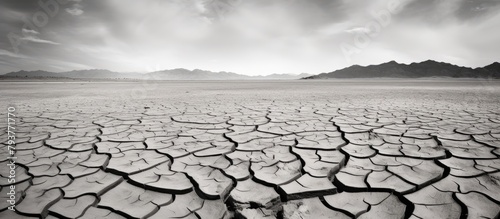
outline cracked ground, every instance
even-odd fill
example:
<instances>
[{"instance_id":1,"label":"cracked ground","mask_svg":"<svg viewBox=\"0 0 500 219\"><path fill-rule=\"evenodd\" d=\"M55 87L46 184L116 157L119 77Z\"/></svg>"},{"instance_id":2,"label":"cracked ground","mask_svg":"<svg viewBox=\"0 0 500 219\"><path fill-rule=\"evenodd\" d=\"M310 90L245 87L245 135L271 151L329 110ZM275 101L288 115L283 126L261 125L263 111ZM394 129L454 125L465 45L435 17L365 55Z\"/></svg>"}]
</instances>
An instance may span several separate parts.
<instances>
[{"instance_id":1,"label":"cracked ground","mask_svg":"<svg viewBox=\"0 0 500 219\"><path fill-rule=\"evenodd\" d=\"M9 105L16 105L18 120L16 125L17 159L16 179L17 201L15 212L7 209L8 176L5 120L0 128L2 143L0 163L0 218L243 218L498 218L500 213L500 87L498 82L431 81L309 82L150 82L82 82L50 83L1 82L1 109Z\"/></svg>"}]
</instances>

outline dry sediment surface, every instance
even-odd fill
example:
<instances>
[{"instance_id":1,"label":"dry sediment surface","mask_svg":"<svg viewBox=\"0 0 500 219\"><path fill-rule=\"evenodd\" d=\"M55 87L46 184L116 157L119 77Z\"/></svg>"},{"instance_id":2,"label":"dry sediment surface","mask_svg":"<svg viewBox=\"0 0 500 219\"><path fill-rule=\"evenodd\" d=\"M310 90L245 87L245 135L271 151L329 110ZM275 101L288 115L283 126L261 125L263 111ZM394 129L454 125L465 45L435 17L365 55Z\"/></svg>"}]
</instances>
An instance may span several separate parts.
<instances>
[{"instance_id":1,"label":"dry sediment surface","mask_svg":"<svg viewBox=\"0 0 500 219\"><path fill-rule=\"evenodd\" d=\"M2 147L0 161L0 218L248 218L498 218L500 210L500 85L499 81L393 80L344 80L334 81L214 82L0 82L1 106L15 105L18 118L16 126L17 156L16 183L17 197L16 212L8 210L7 152L5 123L1 127Z\"/></svg>"}]
</instances>

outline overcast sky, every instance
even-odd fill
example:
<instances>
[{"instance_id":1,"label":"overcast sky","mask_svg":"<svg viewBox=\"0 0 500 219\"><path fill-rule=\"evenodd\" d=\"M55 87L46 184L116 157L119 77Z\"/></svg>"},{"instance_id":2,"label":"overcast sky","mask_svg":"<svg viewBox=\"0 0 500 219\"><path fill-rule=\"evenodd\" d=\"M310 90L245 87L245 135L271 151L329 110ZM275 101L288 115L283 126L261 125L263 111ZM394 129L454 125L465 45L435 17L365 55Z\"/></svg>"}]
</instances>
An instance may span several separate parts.
<instances>
[{"instance_id":1,"label":"overcast sky","mask_svg":"<svg viewBox=\"0 0 500 219\"><path fill-rule=\"evenodd\" d=\"M251 75L264 75L274 73L316 73L328 72L355 64L365 65L382 63L392 60L404 63L418 62L430 59L471 67L483 66L500 60L500 1L496 0L141 0L43 0L47 5L39 5L38 1L0 0L0 73L22 70L32 70L65 71L79 69L106 69L123 72L144 72L174 68L201 69L215 71L227 71Z\"/></svg>"}]
</instances>

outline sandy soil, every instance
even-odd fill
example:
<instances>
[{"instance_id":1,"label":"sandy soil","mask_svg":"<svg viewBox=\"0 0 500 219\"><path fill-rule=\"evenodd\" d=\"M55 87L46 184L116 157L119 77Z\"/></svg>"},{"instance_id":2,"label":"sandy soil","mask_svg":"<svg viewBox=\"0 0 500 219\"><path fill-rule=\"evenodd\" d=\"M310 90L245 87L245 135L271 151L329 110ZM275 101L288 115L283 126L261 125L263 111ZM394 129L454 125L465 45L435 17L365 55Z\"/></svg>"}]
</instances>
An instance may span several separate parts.
<instances>
[{"instance_id":1,"label":"sandy soil","mask_svg":"<svg viewBox=\"0 0 500 219\"><path fill-rule=\"evenodd\" d=\"M16 135L17 163L15 184L8 181L9 168L0 168L0 218L48 217L55 218L316 218L499 218L500 208L500 81L431 79L411 80L376 79L368 80L288 81L175 81L141 81L137 82L117 81L0 81L0 106L5 109L9 106L16 106ZM1 134L2 144L0 165L7 167L8 159L6 123L2 118ZM10 185L16 186L16 212L8 210Z\"/></svg>"}]
</instances>

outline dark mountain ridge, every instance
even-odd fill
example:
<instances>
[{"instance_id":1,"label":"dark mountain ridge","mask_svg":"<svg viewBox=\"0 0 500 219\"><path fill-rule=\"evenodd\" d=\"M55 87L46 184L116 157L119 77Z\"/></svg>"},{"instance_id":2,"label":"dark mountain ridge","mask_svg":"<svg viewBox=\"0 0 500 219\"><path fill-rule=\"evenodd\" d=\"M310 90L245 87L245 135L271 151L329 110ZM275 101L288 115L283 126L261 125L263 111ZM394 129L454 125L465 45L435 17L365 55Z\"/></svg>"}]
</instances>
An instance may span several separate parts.
<instances>
[{"instance_id":1,"label":"dark mountain ridge","mask_svg":"<svg viewBox=\"0 0 500 219\"><path fill-rule=\"evenodd\" d=\"M403 64L392 61L376 65L363 66L355 65L342 69L327 73L324 73L302 78L305 79L318 79L341 78L372 78L381 77L404 78L442 77L463 78L500 78L500 63L496 62L488 66L477 68L464 67L442 62L439 62L431 60L427 60L419 63Z\"/></svg>"}]
</instances>

